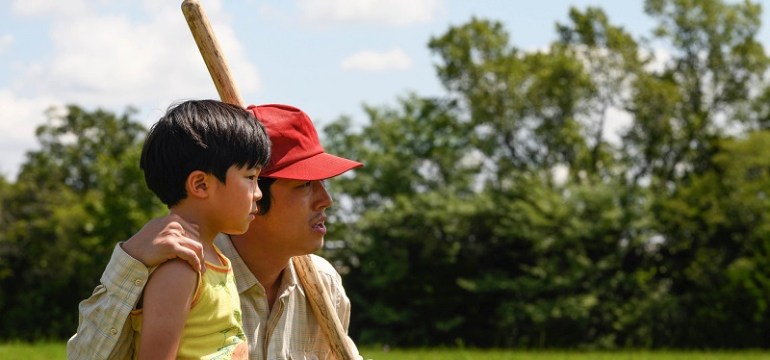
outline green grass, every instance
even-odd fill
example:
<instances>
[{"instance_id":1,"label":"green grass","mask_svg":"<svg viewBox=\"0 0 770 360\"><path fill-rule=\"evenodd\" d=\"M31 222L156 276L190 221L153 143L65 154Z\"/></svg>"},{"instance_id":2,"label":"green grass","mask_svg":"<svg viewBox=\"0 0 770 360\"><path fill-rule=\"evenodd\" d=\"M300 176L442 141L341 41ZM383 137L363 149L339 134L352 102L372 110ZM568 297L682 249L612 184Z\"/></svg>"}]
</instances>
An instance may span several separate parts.
<instances>
[{"instance_id":1,"label":"green grass","mask_svg":"<svg viewBox=\"0 0 770 360\"><path fill-rule=\"evenodd\" d=\"M364 359L383 360L756 360L765 359L770 360L770 351L763 352L759 351L721 352L647 351L595 352L567 351L532 351L510 350L474 350L452 349L412 349L408 350L398 349L385 352L381 349L369 348L361 348ZM62 342L28 344L24 343L10 343L0 344L0 359L7 360L66 360L66 344Z\"/></svg>"},{"instance_id":2,"label":"green grass","mask_svg":"<svg viewBox=\"0 0 770 360\"><path fill-rule=\"evenodd\" d=\"M14 343L8 343L0 344L0 359L9 360L59 360L57 359L66 360L66 342L56 342L34 343L35 344L12 342Z\"/></svg>"},{"instance_id":3,"label":"green grass","mask_svg":"<svg viewBox=\"0 0 770 360\"><path fill-rule=\"evenodd\" d=\"M752 351L741 351L725 352L721 351L701 352L669 351L623 351L613 352L609 351L601 352L567 351L533 351L511 350L473 350L451 349L423 349L409 350L395 349L387 352L370 348L361 348L364 359L383 360L528 360L751 360L770 359L770 352Z\"/></svg>"}]
</instances>

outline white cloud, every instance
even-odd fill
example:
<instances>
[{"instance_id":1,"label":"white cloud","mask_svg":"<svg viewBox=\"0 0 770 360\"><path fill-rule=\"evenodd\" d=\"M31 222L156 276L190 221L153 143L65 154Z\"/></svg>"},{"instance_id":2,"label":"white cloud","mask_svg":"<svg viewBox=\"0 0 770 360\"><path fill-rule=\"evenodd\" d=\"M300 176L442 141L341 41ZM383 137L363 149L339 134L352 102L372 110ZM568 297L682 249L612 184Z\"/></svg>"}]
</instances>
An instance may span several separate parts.
<instances>
[{"instance_id":1,"label":"white cloud","mask_svg":"<svg viewBox=\"0 0 770 360\"><path fill-rule=\"evenodd\" d=\"M604 139L610 143L616 145L621 145L621 135L629 129L633 122L633 118L631 114L625 110L615 107L611 107L607 110L606 117L605 130L603 134Z\"/></svg>"},{"instance_id":2,"label":"white cloud","mask_svg":"<svg viewBox=\"0 0 770 360\"><path fill-rule=\"evenodd\" d=\"M569 167L564 164L555 164L551 169L551 175L553 180L556 185L561 186L565 184L568 179L569 173Z\"/></svg>"},{"instance_id":3,"label":"white cloud","mask_svg":"<svg viewBox=\"0 0 770 360\"><path fill-rule=\"evenodd\" d=\"M2 54L6 49L10 47L14 40L13 36L10 34L5 34L0 36L0 54Z\"/></svg>"},{"instance_id":4,"label":"white cloud","mask_svg":"<svg viewBox=\"0 0 770 360\"><path fill-rule=\"evenodd\" d=\"M18 14L25 16L55 15L67 18L86 11L87 7L84 0L59 0L55 1L45 0L15 0L13 4L13 11Z\"/></svg>"},{"instance_id":5,"label":"white cloud","mask_svg":"<svg viewBox=\"0 0 770 360\"><path fill-rule=\"evenodd\" d=\"M0 133L0 174L14 173L22 159L24 150L35 144L34 129L44 120L42 112L53 103L73 103L89 109L97 106L121 113L126 106L134 105L147 112L138 116L147 125L151 123L173 102L182 99L219 97L183 16L178 2L147 1L143 4L135 3L128 9L124 7L111 13L103 7L112 4L101 1L64 1L21 0L15 3L15 11L28 15L47 15L49 22L49 42L46 46L49 55L21 65L6 84L0 83ZM245 49L238 40L218 0L203 1L210 21L241 92L254 92L260 89L260 79L256 67L247 59ZM50 16L59 11L65 11L66 4L79 4L92 7L64 16ZM6 37L0 37L0 50L6 41Z\"/></svg>"},{"instance_id":6,"label":"white cloud","mask_svg":"<svg viewBox=\"0 0 770 360\"><path fill-rule=\"evenodd\" d=\"M24 158L24 154L31 149L35 148L37 144L35 137L35 129L45 121L44 111L51 106L62 105L54 99L45 97L35 98L21 98L16 96L10 91L0 89L0 109L4 109L0 114L0 160L0 173L10 179L14 179Z\"/></svg>"},{"instance_id":7,"label":"white cloud","mask_svg":"<svg viewBox=\"0 0 770 360\"><path fill-rule=\"evenodd\" d=\"M375 71L394 70L404 70L412 67L412 61L407 54L403 52L400 48L395 48L387 52L363 51L350 56L342 61L341 68L345 70Z\"/></svg>"},{"instance_id":8,"label":"white cloud","mask_svg":"<svg viewBox=\"0 0 770 360\"><path fill-rule=\"evenodd\" d=\"M15 82L19 88L45 94L58 94L66 101L86 105L114 106L139 105L159 99L172 100L182 98L211 97L217 96L207 70L178 5L162 7L147 2L146 17L137 20L126 15L98 14L86 11L76 16L64 19L55 18L51 26L52 57L44 63L30 64L22 78ZM239 77L238 86L241 91L257 91L260 85L257 69L247 61L244 50L236 38L232 29L226 22L215 22L220 16L221 8L216 1L207 11L221 46L228 60L233 75Z\"/></svg>"},{"instance_id":9,"label":"white cloud","mask_svg":"<svg viewBox=\"0 0 770 360\"><path fill-rule=\"evenodd\" d=\"M299 0L298 5L303 18L308 21L321 24L359 22L375 23L396 26L401 26L416 23L422 23L430 21L440 12L444 10L444 0Z\"/></svg>"},{"instance_id":10,"label":"white cloud","mask_svg":"<svg viewBox=\"0 0 770 360\"><path fill-rule=\"evenodd\" d=\"M653 49L651 56L651 62L647 64L647 70L657 72L662 72L666 67L671 60L672 59L672 55L670 51L661 47L657 47ZM642 56L648 56L651 54L647 51L642 49Z\"/></svg>"},{"instance_id":11,"label":"white cloud","mask_svg":"<svg viewBox=\"0 0 770 360\"><path fill-rule=\"evenodd\" d=\"M0 108L4 110L0 112L0 137L4 140L12 139L16 141L21 141L28 142L34 140L34 131L37 126L41 124L45 118L44 111L51 106L60 105L55 99L45 97L30 99L21 98L6 90L0 91Z\"/></svg>"}]
</instances>

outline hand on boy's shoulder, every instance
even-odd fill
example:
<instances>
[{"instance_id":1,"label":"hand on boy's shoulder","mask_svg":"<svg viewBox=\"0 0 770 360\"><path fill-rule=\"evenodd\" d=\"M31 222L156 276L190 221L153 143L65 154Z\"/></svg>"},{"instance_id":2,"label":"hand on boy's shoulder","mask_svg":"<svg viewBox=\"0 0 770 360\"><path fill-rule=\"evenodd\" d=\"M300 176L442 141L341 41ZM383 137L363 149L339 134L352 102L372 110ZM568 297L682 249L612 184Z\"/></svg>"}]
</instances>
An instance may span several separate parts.
<instances>
[{"instance_id":1,"label":"hand on boy's shoulder","mask_svg":"<svg viewBox=\"0 0 770 360\"><path fill-rule=\"evenodd\" d=\"M122 245L124 251L148 267L153 267L171 259L179 258L185 261L196 271L205 271L203 249L199 239L198 226L186 221L174 213L150 221L138 232Z\"/></svg>"}]
</instances>

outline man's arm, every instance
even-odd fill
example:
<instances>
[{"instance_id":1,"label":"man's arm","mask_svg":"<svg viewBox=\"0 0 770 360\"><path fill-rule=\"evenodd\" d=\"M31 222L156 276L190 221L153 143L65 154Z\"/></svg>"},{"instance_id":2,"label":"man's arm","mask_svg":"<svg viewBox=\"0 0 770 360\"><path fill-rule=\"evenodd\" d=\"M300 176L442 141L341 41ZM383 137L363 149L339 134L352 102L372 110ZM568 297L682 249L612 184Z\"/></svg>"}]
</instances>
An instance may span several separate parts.
<instances>
[{"instance_id":1,"label":"man's arm","mask_svg":"<svg viewBox=\"0 0 770 360\"><path fill-rule=\"evenodd\" d=\"M67 344L68 359L130 359L134 349L133 332L127 320L141 295L150 272L147 267L154 267L167 260L178 257L188 262L195 269L199 269L203 262L202 247L197 240L198 236L197 227L187 223L177 216L171 215L149 221L137 234L124 243L117 245L98 285L91 296L79 304L79 322L77 333L71 337Z\"/></svg>"},{"instance_id":2,"label":"man's arm","mask_svg":"<svg viewBox=\"0 0 770 360\"><path fill-rule=\"evenodd\" d=\"M100 283L89 298L81 302L79 306L79 322L77 333L70 338L67 344L67 353L68 359L130 359L133 353L133 333L127 320L142 292L149 274L147 267L124 252L119 243L113 252L112 256L101 278Z\"/></svg>"}]
</instances>

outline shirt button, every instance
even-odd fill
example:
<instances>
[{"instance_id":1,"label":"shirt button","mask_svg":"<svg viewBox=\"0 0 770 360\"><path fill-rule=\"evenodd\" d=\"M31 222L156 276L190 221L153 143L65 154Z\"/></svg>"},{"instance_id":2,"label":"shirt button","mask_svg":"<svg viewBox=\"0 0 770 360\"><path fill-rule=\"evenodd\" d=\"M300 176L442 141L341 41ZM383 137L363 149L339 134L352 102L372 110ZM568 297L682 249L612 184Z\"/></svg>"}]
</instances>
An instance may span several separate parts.
<instances>
[{"instance_id":1,"label":"shirt button","mask_svg":"<svg viewBox=\"0 0 770 360\"><path fill-rule=\"evenodd\" d=\"M143 282L141 279L136 279L134 282L136 286L142 286Z\"/></svg>"},{"instance_id":2,"label":"shirt button","mask_svg":"<svg viewBox=\"0 0 770 360\"><path fill-rule=\"evenodd\" d=\"M116 330L118 329L112 328L111 327L110 332L113 335L117 335L118 331Z\"/></svg>"}]
</instances>

